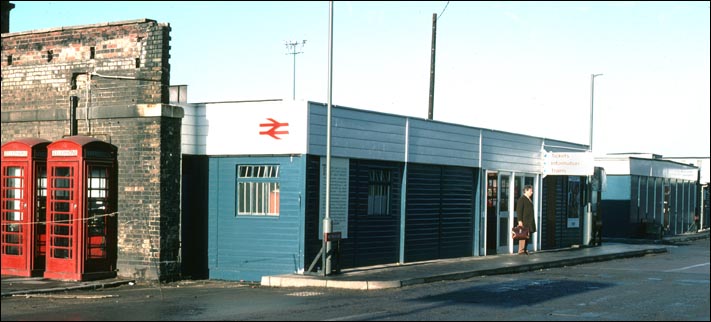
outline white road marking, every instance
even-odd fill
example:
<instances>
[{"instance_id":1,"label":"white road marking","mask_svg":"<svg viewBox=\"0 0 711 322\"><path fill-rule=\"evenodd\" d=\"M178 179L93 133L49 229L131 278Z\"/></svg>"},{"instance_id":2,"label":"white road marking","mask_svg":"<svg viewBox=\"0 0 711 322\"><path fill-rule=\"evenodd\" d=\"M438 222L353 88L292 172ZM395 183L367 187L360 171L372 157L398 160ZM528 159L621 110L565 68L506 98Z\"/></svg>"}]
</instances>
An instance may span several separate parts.
<instances>
[{"instance_id":1,"label":"white road marking","mask_svg":"<svg viewBox=\"0 0 711 322\"><path fill-rule=\"evenodd\" d=\"M711 263L707 262L705 263L694 265L688 266L680 268L668 270L663 271L665 272L672 272L685 270L698 267L711 265L709 264Z\"/></svg>"}]
</instances>

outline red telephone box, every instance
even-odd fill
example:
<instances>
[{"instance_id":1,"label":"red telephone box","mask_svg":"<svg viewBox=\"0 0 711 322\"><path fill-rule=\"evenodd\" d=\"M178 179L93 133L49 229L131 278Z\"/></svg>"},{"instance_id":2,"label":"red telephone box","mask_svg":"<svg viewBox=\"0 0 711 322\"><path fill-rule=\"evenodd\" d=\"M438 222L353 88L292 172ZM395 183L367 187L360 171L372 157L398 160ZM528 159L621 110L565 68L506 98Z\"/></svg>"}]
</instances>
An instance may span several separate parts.
<instances>
[{"instance_id":1,"label":"red telephone box","mask_svg":"<svg viewBox=\"0 0 711 322\"><path fill-rule=\"evenodd\" d=\"M91 137L81 136L72 136L54 142L48 145L47 170L48 191L47 198L47 232L48 240L44 278L68 280L86 280L116 277L117 241L117 149L114 145Z\"/></svg>"},{"instance_id":2,"label":"red telephone box","mask_svg":"<svg viewBox=\"0 0 711 322\"><path fill-rule=\"evenodd\" d=\"M47 147L50 141L36 138L27 138L9 142L2 145L2 175L2 187L1 197L2 201L1 260L3 275L27 276L42 276L45 265L46 237L45 232L46 198L46 167Z\"/></svg>"}]
</instances>

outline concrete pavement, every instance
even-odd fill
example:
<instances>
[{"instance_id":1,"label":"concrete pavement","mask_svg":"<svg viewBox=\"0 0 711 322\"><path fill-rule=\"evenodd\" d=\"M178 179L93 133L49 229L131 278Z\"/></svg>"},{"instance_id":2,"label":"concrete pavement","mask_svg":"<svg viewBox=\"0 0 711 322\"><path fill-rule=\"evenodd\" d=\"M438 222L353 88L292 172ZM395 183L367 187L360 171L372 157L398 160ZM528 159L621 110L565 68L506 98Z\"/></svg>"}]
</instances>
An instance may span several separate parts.
<instances>
[{"instance_id":1,"label":"concrete pavement","mask_svg":"<svg viewBox=\"0 0 711 322\"><path fill-rule=\"evenodd\" d=\"M261 285L271 287L315 287L372 290L403 287L410 285L434 282L438 281L464 279L479 276L516 273L549 268L559 267L667 252L667 244L682 243L691 240L709 238L709 229L698 233L669 237L659 241L648 240L644 243L622 242L618 239L611 243L604 238L602 246L562 249L534 252L527 256L511 254L438 260L410 263L399 265L384 265L351 269L344 269L341 273L328 276L293 274L262 276ZM51 280L40 278L27 278L2 275L2 297L29 294L65 292L73 290L102 289L127 284L137 283L134 279L118 278L80 282Z\"/></svg>"},{"instance_id":2,"label":"concrete pavement","mask_svg":"<svg viewBox=\"0 0 711 322\"><path fill-rule=\"evenodd\" d=\"M666 245L640 244L604 243L598 247L571 248L551 251L533 252L529 255L510 254L460 258L409 263L398 265L386 265L344 270L342 273L328 276L289 274L273 276L263 276L261 282L261 286L286 287L317 287L368 290L395 288L418 284L447 280L464 279L479 276L516 273L548 268L561 267L628 257L643 256L649 254L666 252Z\"/></svg>"},{"instance_id":3,"label":"concrete pavement","mask_svg":"<svg viewBox=\"0 0 711 322\"><path fill-rule=\"evenodd\" d=\"M666 247L662 244L671 244L709 237L709 230L700 233L670 237L657 242L648 239L647 244L611 242L605 242L600 246L593 247L573 248L534 252L529 255L506 254L481 257L470 257L401 264L402 265L385 265L344 270L340 273L328 276L289 274L262 277L261 285L275 287L317 287L368 290L403 287L410 285L434 282L438 281L464 279L479 276L516 273L542 269L568 266L666 252Z\"/></svg>"}]
</instances>

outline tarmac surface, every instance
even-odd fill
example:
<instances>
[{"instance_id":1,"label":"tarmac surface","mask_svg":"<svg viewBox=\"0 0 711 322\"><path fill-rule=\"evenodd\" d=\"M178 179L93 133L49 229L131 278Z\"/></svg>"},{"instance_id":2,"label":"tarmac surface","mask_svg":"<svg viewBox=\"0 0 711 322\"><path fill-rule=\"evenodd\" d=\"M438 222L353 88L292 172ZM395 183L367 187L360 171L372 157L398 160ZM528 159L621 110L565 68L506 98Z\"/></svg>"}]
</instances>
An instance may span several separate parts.
<instances>
[{"instance_id":1,"label":"tarmac surface","mask_svg":"<svg viewBox=\"0 0 711 322\"><path fill-rule=\"evenodd\" d=\"M579 247L533 252L529 255L510 254L476 257L470 257L409 263L397 265L383 265L343 270L339 273L326 276L318 274L288 274L262 277L261 285L271 287L313 287L370 290L404 287L410 285L434 282L438 281L464 279L479 276L516 273L542 269L561 267L666 252L668 246L697 239L709 238L709 229L698 233L666 237L661 240L622 240L604 239L601 246ZM127 284L135 284L136 280L121 277L91 281L66 281L45 279L40 277L19 277L2 275L2 297L17 295L65 292L73 290L102 289ZM224 283L236 283L228 280Z\"/></svg>"}]
</instances>

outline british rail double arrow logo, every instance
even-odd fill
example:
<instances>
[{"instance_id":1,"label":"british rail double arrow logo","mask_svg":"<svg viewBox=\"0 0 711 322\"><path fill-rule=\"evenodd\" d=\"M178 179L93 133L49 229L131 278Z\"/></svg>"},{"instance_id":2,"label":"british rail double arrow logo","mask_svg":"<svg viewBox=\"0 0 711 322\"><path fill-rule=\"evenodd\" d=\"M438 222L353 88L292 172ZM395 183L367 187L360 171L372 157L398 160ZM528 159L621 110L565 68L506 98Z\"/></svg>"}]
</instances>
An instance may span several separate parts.
<instances>
[{"instance_id":1,"label":"british rail double arrow logo","mask_svg":"<svg viewBox=\"0 0 711 322\"><path fill-rule=\"evenodd\" d=\"M272 127L268 130L259 132L260 135L268 135L275 139L279 140L282 139L276 135L285 135L289 134L289 131L284 130L278 131L278 129L282 127L286 127L290 124L288 123L281 123L271 118L267 118L267 120L271 121L271 123L262 123L258 126L263 127Z\"/></svg>"}]
</instances>

